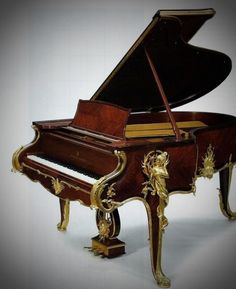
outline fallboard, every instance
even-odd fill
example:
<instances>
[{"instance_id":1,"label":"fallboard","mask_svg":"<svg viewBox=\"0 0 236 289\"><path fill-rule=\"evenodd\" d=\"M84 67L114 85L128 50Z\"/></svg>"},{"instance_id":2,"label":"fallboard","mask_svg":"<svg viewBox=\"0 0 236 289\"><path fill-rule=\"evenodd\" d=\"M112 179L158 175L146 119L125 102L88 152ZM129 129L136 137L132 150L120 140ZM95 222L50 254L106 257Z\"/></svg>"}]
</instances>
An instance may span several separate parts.
<instances>
[{"instance_id":1,"label":"fallboard","mask_svg":"<svg viewBox=\"0 0 236 289\"><path fill-rule=\"evenodd\" d=\"M80 168L95 174L99 176L103 176L109 173L114 170L117 164L117 159L112 152L77 140L72 139L69 137L63 136L55 131L53 132L44 132L41 134L39 146L40 146L40 155L46 158L55 160L66 165L75 167L76 168Z\"/></svg>"}]
</instances>

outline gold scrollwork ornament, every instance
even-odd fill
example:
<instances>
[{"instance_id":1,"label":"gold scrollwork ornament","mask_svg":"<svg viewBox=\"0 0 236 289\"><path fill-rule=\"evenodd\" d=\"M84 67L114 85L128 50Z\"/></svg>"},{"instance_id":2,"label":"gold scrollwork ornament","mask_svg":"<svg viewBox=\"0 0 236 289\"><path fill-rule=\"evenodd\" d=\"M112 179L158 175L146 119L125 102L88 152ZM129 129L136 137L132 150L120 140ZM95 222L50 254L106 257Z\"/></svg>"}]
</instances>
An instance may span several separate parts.
<instances>
[{"instance_id":1,"label":"gold scrollwork ornament","mask_svg":"<svg viewBox=\"0 0 236 289\"><path fill-rule=\"evenodd\" d=\"M203 166L200 170L200 176L206 178L210 179L212 178L215 171L215 160L214 149L211 144L208 147L204 157L203 156L203 160L202 164Z\"/></svg>"},{"instance_id":2,"label":"gold scrollwork ornament","mask_svg":"<svg viewBox=\"0 0 236 289\"><path fill-rule=\"evenodd\" d=\"M106 175L98 180L93 186L92 190L91 191L91 208L99 209L104 212L109 213L113 212L117 207L117 203L116 205L112 198L113 197L115 196L115 191L114 187L115 183L114 181L111 185L110 182L119 176L124 170L126 166L127 160L125 152L121 151L114 151L114 154L117 158L118 163L114 171L113 170L110 174ZM103 199L102 194L106 191L107 198Z\"/></svg>"},{"instance_id":3,"label":"gold scrollwork ornament","mask_svg":"<svg viewBox=\"0 0 236 289\"><path fill-rule=\"evenodd\" d=\"M103 219L99 220L98 226L99 232L99 240L104 240L109 238L110 231L111 221L105 218L101 218Z\"/></svg>"},{"instance_id":4,"label":"gold scrollwork ornament","mask_svg":"<svg viewBox=\"0 0 236 289\"><path fill-rule=\"evenodd\" d=\"M167 166L169 162L169 157L167 153L168 152L163 152L158 150L156 151L152 151L145 155L143 164L142 165L143 170L144 174L148 177L148 181L144 183L145 185L143 192L146 198L148 192L150 191L152 195L156 195L156 194L162 199L167 199L168 197L168 192L166 188L166 184L165 179L170 177L167 170Z\"/></svg>"},{"instance_id":5,"label":"gold scrollwork ornament","mask_svg":"<svg viewBox=\"0 0 236 289\"><path fill-rule=\"evenodd\" d=\"M59 179L52 179L52 185L56 195L59 195L61 192L65 187L60 181Z\"/></svg>"},{"instance_id":6,"label":"gold scrollwork ornament","mask_svg":"<svg viewBox=\"0 0 236 289\"><path fill-rule=\"evenodd\" d=\"M35 144L39 140L40 136L40 133L38 128L34 125L32 126L33 130L34 128L35 134L34 138L30 144L23 146L22 146L14 152L12 159L12 167L11 171L14 172L18 172L16 171L22 172L23 168L22 164L20 163L19 158L20 154L24 153L22 152L24 151Z\"/></svg>"}]
</instances>

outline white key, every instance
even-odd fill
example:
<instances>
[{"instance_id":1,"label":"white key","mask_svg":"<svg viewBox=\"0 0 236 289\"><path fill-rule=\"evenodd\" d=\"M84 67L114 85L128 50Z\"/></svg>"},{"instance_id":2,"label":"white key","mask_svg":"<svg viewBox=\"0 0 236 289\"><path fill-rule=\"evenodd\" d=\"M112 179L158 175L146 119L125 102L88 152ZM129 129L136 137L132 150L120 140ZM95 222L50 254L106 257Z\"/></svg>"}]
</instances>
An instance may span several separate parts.
<instances>
[{"instance_id":1,"label":"white key","mask_svg":"<svg viewBox=\"0 0 236 289\"><path fill-rule=\"evenodd\" d=\"M27 158L36 162L40 164L42 164L48 167L56 170L65 174L76 178L84 181L91 184L93 184L99 179L96 179L82 173L71 169L55 163L44 159L34 155L28 155Z\"/></svg>"}]
</instances>

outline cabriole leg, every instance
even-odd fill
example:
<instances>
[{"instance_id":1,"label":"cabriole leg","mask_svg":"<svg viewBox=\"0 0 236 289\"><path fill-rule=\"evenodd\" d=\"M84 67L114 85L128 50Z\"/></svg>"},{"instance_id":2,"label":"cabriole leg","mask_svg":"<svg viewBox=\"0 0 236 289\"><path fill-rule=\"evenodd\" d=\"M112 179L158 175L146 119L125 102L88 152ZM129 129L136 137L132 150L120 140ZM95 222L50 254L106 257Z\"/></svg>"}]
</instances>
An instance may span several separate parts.
<instances>
[{"instance_id":1,"label":"cabriole leg","mask_svg":"<svg viewBox=\"0 0 236 289\"><path fill-rule=\"evenodd\" d=\"M229 195L230 188L232 175L233 169L233 164L230 162L228 167L227 167L219 172L220 182L219 196L220 198L220 207L223 214L225 216L231 220L236 220L236 213L231 211L228 199Z\"/></svg>"},{"instance_id":2,"label":"cabriole leg","mask_svg":"<svg viewBox=\"0 0 236 289\"><path fill-rule=\"evenodd\" d=\"M70 203L70 201L68 200L59 199L60 203L61 220L57 225L58 230L61 231L65 231L67 228L69 221L69 213L70 207L69 209Z\"/></svg>"},{"instance_id":3,"label":"cabriole leg","mask_svg":"<svg viewBox=\"0 0 236 289\"><path fill-rule=\"evenodd\" d=\"M164 274L162 270L161 263L162 237L164 230L168 223L168 221L164 214L164 210L168 203L168 192L166 187L166 183L165 179L169 177L169 174L167 170L167 166L169 162L169 155L165 152L157 150L158 151L152 151L145 155L143 164L142 165L144 174L148 177L148 181L144 182L145 186L143 189L144 198L146 199L145 203L147 211L149 227L150 243L152 266L153 273L158 285L163 288L167 288L170 287L170 281Z\"/></svg>"},{"instance_id":4,"label":"cabriole leg","mask_svg":"<svg viewBox=\"0 0 236 289\"><path fill-rule=\"evenodd\" d=\"M162 250L162 240L165 227L168 225L168 221L164 214L164 209L166 205L166 201L155 196L155 199L153 198L145 204L147 210L149 227L150 250L153 274L156 281L159 286L163 288L169 288L171 284L170 279L166 277L162 270L161 262Z\"/></svg>"}]
</instances>

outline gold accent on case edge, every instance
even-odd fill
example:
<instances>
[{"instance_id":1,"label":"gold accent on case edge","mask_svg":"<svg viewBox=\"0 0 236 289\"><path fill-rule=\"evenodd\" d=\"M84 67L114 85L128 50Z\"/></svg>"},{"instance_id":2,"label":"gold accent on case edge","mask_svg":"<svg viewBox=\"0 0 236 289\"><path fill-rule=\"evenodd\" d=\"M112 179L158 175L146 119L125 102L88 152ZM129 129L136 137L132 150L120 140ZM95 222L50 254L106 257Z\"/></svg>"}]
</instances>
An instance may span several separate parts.
<instances>
[{"instance_id":1,"label":"gold accent on case edge","mask_svg":"<svg viewBox=\"0 0 236 289\"><path fill-rule=\"evenodd\" d=\"M215 168L215 161L214 148L210 143L203 159L203 166L200 170L200 176L206 178L211 179L213 176Z\"/></svg>"},{"instance_id":2,"label":"gold accent on case edge","mask_svg":"<svg viewBox=\"0 0 236 289\"><path fill-rule=\"evenodd\" d=\"M90 194L90 192L78 186L75 186L65 181L62 181L42 172L38 169L36 169L28 165L23 162L20 165L19 159L19 155L25 150L32 146L39 140L40 136L40 132L38 128L34 125L31 127L33 128L35 132L35 136L33 140L30 144L23 146L22 146L17 150L14 153L12 159L12 172L16 172L18 171L25 175L23 172L23 167L25 167L32 170L36 172L40 175L42 175L46 178L51 178L52 180L52 185L55 191L55 194L58 195L64 189L64 185L66 185L70 188L77 190L83 191L85 193ZM81 204L85 204L82 201L78 200ZM35 182L41 182L38 180L32 180Z\"/></svg>"},{"instance_id":3,"label":"gold accent on case edge","mask_svg":"<svg viewBox=\"0 0 236 289\"><path fill-rule=\"evenodd\" d=\"M116 156L118 160L118 162L117 166L114 171L109 174L104 176L97 181L93 186L91 192L91 208L95 208L107 213L111 213L116 207L117 209L116 203L112 200L112 196L116 195L115 194L115 190L114 187L115 183L112 183L109 187L109 182L120 175L124 170L126 166L127 160L125 152L115 150L114 153ZM107 199L102 200L101 198L102 194L107 187ZM104 206L104 202L108 206L106 207Z\"/></svg>"},{"instance_id":4,"label":"gold accent on case edge","mask_svg":"<svg viewBox=\"0 0 236 289\"><path fill-rule=\"evenodd\" d=\"M200 174L198 176L197 172L193 178L193 181L191 185L191 189L188 191L173 191L168 194L170 196L176 194L191 194L191 193L195 194L196 190L196 182L198 178L203 177L205 177ZM225 168L229 168L230 166L234 166L236 163L233 163L231 160L231 156L229 162L225 164L225 165L218 169L215 169L214 167L214 174L219 172L225 169ZM208 147L211 146L210 144ZM232 154L231 155L232 157Z\"/></svg>"},{"instance_id":5,"label":"gold accent on case edge","mask_svg":"<svg viewBox=\"0 0 236 289\"><path fill-rule=\"evenodd\" d=\"M143 192L145 196L146 197L149 191L150 191L152 195L156 195L156 194L162 199L167 199L168 195L168 192L167 192L165 179L169 177L169 176L168 172L166 168L169 162L169 158L167 153L165 152L160 151L156 150L158 151L152 151L148 153L148 154L144 156L144 161L142 165L143 170L144 174L148 177L148 181L144 183L145 185Z\"/></svg>"},{"instance_id":6,"label":"gold accent on case edge","mask_svg":"<svg viewBox=\"0 0 236 289\"><path fill-rule=\"evenodd\" d=\"M63 211L63 216L62 221L57 224L57 229L60 231L65 231L67 228L69 221L70 204L70 202L67 198L65 201L65 203Z\"/></svg>"},{"instance_id":7,"label":"gold accent on case edge","mask_svg":"<svg viewBox=\"0 0 236 289\"><path fill-rule=\"evenodd\" d=\"M14 153L12 159L12 172L16 172L17 171L22 172L22 168L23 169L19 161L19 156L23 151L32 146L37 142L40 137L40 133L38 128L34 125L32 126L33 130L34 128L35 134L34 138L31 143L24 146L22 146L17 150Z\"/></svg>"},{"instance_id":8,"label":"gold accent on case edge","mask_svg":"<svg viewBox=\"0 0 236 289\"><path fill-rule=\"evenodd\" d=\"M51 180L53 189L54 189L56 195L59 195L65 187L62 183L58 178L54 179Z\"/></svg>"},{"instance_id":9,"label":"gold accent on case edge","mask_svg":"<svg viewBox=\"0 0 236 289\"><path fill-rule=\"evenodd\" d=\"M22 163L22 167L25 167L32 170L36 172L40 175L44 176L46 178L51 178L52 182L56 183L56 179L50 175L47 174L42 172L41 171L30 166L24 163ZM69 187L69 188L73 188L73 189L81 191L85 193L90 194L90 192L84 189L79 186L76 186L69 183L65 181L60 181L60 185L62 186L63 184ZM38 180L33 180L36 182L41 182ZM56 195L58 195L60 194L55 192ZM64 186L63 190L65 188Z\"/></svg>"}]
</instances>

